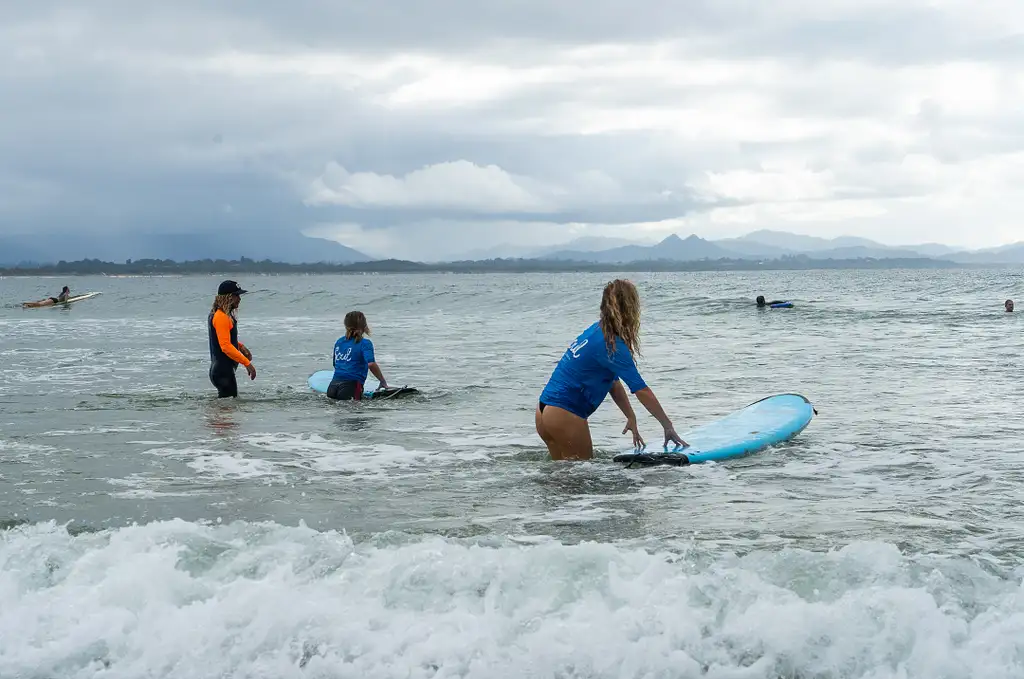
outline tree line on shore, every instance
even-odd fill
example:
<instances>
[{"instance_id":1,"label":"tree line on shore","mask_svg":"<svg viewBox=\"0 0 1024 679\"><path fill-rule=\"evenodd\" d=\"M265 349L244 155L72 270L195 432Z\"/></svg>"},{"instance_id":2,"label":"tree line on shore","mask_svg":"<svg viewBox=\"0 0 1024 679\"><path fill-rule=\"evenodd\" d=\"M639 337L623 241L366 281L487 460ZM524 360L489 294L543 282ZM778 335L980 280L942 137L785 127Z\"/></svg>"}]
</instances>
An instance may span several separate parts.
<instances>
[{"instance_id":1,"label":"tree line on shore","mask_svg":"<svg viewBox=\"0 0 1024 679\"><path fill-rule=\"evenodd\" d=\"M801 254L762 261L738 259L697 260L685 261L663 259L620 263L601 263L578 261L536 259L498 259L429 263L392 259L342 264L338 263L307 263L299 264L242 258L236 260L210 259L179 261L164 259L137 259L118 263L91 259L44 264L26 263L0 268L0 275L114 275L239 273L262 274L419 273L499 273L650 272L793 270L830 269L958 268L964 265L946 261L924 258L846 259L814 259Z\"/></svg>"}]
</instances>

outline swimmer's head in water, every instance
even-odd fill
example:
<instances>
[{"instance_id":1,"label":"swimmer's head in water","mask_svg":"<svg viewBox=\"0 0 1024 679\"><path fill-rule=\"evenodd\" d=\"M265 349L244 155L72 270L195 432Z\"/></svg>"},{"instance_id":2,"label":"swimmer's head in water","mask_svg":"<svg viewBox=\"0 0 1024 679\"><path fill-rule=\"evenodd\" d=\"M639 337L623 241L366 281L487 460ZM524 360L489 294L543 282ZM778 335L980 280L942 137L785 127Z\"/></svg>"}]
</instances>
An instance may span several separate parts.
<instances>
[{"instance_id":1,"label":"swimmer's head in water","mask_svg":"<svg viewBox=\"0 0 1024 679\"><path fill-rule=\"evenodd\" d=\"M600 325L605 336L609 353L614 353L616 336L621 338L633 355L639 355L639 336L641 311L639 294L634 284L628 280L616 279L605 286L603 293L600 310Z\"/></svg>"},{"instance_id":2,"label":"swimmer's head in water","mask_svg":"<svg viewBox=\"0 0 1024 679\"><path fill-rule=\"evenodd\" d=\"M759 295L756 299L757 306L761 307L766 305L765 299L763 295Z\"/></svg>"},{"instance_id":3,"label":"swimmer's head in water","mask_svg":"<svg viewBox=\"0 0 1024 679\"><path fill-rule=\"evenodd\" d=\"M1006 312L1013 312L1014 310L1014 304L1013 300L1007 299L1004 304Z\"/></svg>"},{"instance_id":4,"label":"swimmer's head in water","mask_svg":"<svg viewBox=\"0 0 1024 679\"><path fill-rule=\"evenodd\" d=\"M360 311L352 311L345 315L344 323L346 330L346 339L355 339L359 341L365 336L369 336L371 332L364 314Z\"/></svg>"}]
</instances>

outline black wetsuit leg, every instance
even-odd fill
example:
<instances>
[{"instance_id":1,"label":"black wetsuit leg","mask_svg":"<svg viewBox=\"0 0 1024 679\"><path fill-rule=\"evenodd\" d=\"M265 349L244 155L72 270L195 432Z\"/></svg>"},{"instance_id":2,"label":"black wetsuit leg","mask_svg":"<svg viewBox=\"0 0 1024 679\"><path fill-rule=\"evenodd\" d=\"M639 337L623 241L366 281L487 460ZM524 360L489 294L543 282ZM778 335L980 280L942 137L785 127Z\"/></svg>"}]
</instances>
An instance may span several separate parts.
<instances>
[{"instance_id":1,"label":"black wetsuit leg","mask_svg":"<svg viewBox=\"0 0 1024 679\"><path fill-rule=\"evenodd\" d=\"M326 392L327 397L337 400L362 400L363 384L353 380L332 380Z\"/></svg>"},{"instance_id":2,"label":"black wetsuit leg","mask_svg":"<svg viewBox=\"0 0 1024 679\"><path fill-rule=\"evenodd\" d=\"M232 365L219 362L212 362L210 368L209 375L211 383L217 388L219 398L232 397L237 397L238 390L234 367Z\"/></svg>"}]
</instances>

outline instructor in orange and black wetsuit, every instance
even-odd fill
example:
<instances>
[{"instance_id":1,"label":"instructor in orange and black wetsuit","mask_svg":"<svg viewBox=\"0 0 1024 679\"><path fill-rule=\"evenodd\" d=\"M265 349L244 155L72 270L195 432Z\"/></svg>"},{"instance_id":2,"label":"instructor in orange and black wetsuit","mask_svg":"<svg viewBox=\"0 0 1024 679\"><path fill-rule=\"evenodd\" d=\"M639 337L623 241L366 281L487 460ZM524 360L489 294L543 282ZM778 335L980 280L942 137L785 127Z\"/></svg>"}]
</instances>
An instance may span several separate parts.
<instances>
[{"instance_id":1,"label":"instructor in orange and black wetsuit","mask_svg":"<svg viewBox=\"0 0 1024 679\"><path fill-rule=\"evenodd\" d=\"M256 371L251 362L252 356L244 344L238 341L236 316L235 312L240 304L240 297L247 292L239 287L237 282L228 280L221 283L208 318L208 328L211 363L209 373L210 381L217 389L219 398L230 397L237 397L237 385L235 374L238 364L244 365L252 381L256 378Z\"/></svg>"}]
</instances>

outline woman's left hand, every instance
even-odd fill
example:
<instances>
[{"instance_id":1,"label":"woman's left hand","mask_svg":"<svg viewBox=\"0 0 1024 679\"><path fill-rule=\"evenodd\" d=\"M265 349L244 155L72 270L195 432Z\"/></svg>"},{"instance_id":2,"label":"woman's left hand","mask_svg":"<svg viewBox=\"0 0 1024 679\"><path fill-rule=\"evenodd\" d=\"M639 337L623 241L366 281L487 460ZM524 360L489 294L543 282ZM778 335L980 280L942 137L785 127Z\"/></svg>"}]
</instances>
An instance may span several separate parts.
<instances>
[{"instance_id":1,"label":"woman's left hand","mask_svg":"<svg viewBox=\"0 0 1024 679\"><path fill-rule=\"evenodd\" d=\"M632 432L634 447L640 449L646 444L639 432L636 417L627 420L626 425L622 432L624 434L628 431Z\"/></svg>"}]
</instances>

